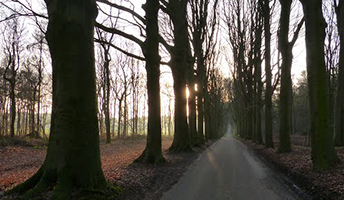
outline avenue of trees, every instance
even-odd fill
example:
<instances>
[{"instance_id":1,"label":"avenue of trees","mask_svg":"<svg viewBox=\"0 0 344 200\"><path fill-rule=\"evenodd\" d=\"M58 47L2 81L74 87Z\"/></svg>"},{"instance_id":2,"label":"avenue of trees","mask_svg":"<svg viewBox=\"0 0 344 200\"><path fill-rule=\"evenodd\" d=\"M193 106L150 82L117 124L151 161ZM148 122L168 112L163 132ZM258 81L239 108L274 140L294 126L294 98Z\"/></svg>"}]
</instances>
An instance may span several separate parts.
<instances>
[{"instance_id":1,"label":"avenue of trees","mask_svg":"<svg viewBox=\"0 0 344 200\"><path fill-rule=\"evenodd\" d=\"M343 1L301 0L235 0L231 1L213 0L146 0L139 10L137 2L116 0L46 0L40 4L27 0L1 0L0 5L1 40L0 69L0 134L11 136L46 137L49 141L46 158L40 169L29 179L7 193L21 193L28 199L53 187L52 199L67 199L74 188L99 191L108 188L101 167L99 146L100 138L104 137L109 144L113 139L130 136L146 135L146 146L142 153L135 161L158 164L164 162L161 144L163 134L174 136L170 152L192 151L194 147L203 146L207 140L217 139L224 135L230 122L236 135L242 138L251 140L268 148L274 148L273 133L279 133L278 154L292 151L290 135L297 132L309 136L312 153L313 169L318 170L326 169L339 162L334 146L344 146L344 107L342 99L344 94L343 44ZM302 73L297 84L292 83L293 49L302 34L305 39L307 71ZM221 64L230 70L230 77L225 77L220 68ZM226 55L228 63L224 64L222 53ZM48 134L45 127L50 124ZM31 28L26 27L27 22Z\"/></svg>"},{"instance_id":2,"label":"avenue of trees","mask_svg":"<svg viewBox=\"0 0 344 200\"><path fill-rule=\"evenodd\" d=\"M343 111L341 107L344 103L341 99L342 92L342 49L341 41L343 33L341 15L343 7L343 1L310 1L306 0L254 1L236 0L224 4L225 20L228 40L232 50L232 76L233 82L231 90L231 110L233 125L237 135L246 139L250 139L259 144L263 144L263 134L265 138L264 144L266 148L274 148L272 130L279 133L279 145L276 152L283 153L292 151L290 137L291 133L298 133L310 138L308 142L312 150L313 169L318 170L326 169L339 162L334 146L342 146L342 129L343 120L342 115ZM293 47L302 33L305 39L306 63L307 68L306 72L302 72L297 83L293 87L291 69L294 61L293 56ZM262 63L265 63L265 74L262 73ZM264 131L262 135L262 123ZM275 51L270 50L275 47ZM276 23L275 19L279 19Z\"/></svg>"}]
</instances>

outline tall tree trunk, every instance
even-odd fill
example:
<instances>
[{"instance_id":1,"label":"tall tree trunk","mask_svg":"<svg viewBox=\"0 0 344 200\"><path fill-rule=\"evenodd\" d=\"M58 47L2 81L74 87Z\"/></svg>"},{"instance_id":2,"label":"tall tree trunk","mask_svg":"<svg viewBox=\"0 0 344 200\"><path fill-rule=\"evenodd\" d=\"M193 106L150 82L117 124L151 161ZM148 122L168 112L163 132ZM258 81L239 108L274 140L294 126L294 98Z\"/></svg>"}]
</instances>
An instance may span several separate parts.
<instances>
[{"instance_id":1,"label":"tall tree trunk","mask_svg":"<svg viewBox=\"0 0 344 200\"><path fill-rule=\"evenodd\" d=\"M272 85L271 58L271 47L270 16L270 8L269 4L270 0L264 0L264 5L263 9L264 17L264 25L265 47L265 69L266 81L265 102L265 147L268 148L274 148L272 129L272 123L273 125L272 116Z\"/></svg>"},{"instance_id":2,"label":"tall tree trunk","mask_svg":"<svg viewBox=\"0 0 344 200\"><path fill-rule=\"evenodd\" d=\"M118 112L118 119L117 134L117 135L118 140L121 136L121 122L122 114L121 116L122 108L122 100L123 102L122 97L119 101Z\"/></svg>"},{"instance_id":3,"label":"tall tree trunk","mask_svg":"<svg viewBox=\"0 0 344 200\"><path fill-rule=\"evenodd\" d=\"M123 120L124 124L123 122L123 137L127 137L128 135L128 118L127 111L128 113L127 100L127 95L125 91L124 96L124 105Z\"/></svg>"},{"instance_id":4,"label":"tall tree trunk","mask_svg":"<svg viewBox=\"0 0 344 200\"><path fill-rule=\"evenodd\" d=\"M310 126L311 140L312 156L313 168L316 170L321 170L326 169L339 162L339 159L334 148L333 139L331 131L329 104L328 93L324 55L324 44L326 23L323 17L322 8L322 0L301 0L305 17L306 31L306 41L307 63L307 69L309 92L309 97L311 122Z\"/></svg>"},{"instance_id":5,"label":"tall tree trunk","mask_svg":"<svg viewBox=\"0 0 344 200\"><path fill-rule=\"evenodd\" d=\"M291 7L292 0L280 0L281 8L280 27L279 36L278 41L279 39L278 47L280 52L282 56L281 75L281 88L279 102L280 100L280 117L279 140L279 146L277 151L280 153L289 152L292 150L291 147L290 137L292 129L292 90L291 69L293 56L292 53L292 49L293 45L289 43L289 27Z\"/></svg>"},{"instance_id":6,"label":"tall tree trunk","mask_svg":"<svg viewBox=\"0 0 344 200\"><path fill-rule=\"evenodd\" d=\"M104 111L105 119L106 137L106 143L111 143L111 139L110 120L110 72L109 67L110 61L108 49L104 49L105 63L104 62L105 78L105 92L104 90L105 99L104 97L105 102Z\"/></svg>"},{"instance_id":7,"label":"tall tree trunk","mask_svg":"<svg viewBox=\"0 0 344 200\"><path fill-rule=\"evenodd\" d=\"M112 132L114 137L115 135L116 129L115 128L116 116L115 118L116 114L116 100L118 99L114 98L113 107L113 115L112 128Z\"/></svg>"},{"instance_id":8,"label":"tall tree trunk","mask_svg":"<svg viewBox=\"0 0 344 200\"><path fill-rule=\"evenodd\" d=\"M164 157L162 156L161 133L161 119L160 96L160 86L159 82L160 76L160 67L159 44L158 40L159 36L158 29L158 22L157 15L159 8L159 0L147 0L144 6L146 14L147 24L146 31L147 35L145 43L146 48L143 52L146 59L147 82L148 98L148 129L147 140L145 149L141 155L136 161L154 163L159 163L164 162Z\"/></svg>"},{"instance_id":9,"label":"tall tree trunk","mask_svg":"<svg viewBox=\"0 0 344 200\"><path fill-rule=\"evenodd\" d=\"M16 123L17 127L17 135L21 135L21 117L22 113L21 106L19 107L18 105L17 118L17 125Z\"/></svg>"},{"instance_id":10,"label":"tall tree trunk","mask_svg":"<svg viewBox=\"0 0 344 200\"><path fill-rule=\"evenodd\" d=\"M15 90L15 78L14 80L15 75L14 74L10 85L10 101L11 99L10 114L11 119L10 122L10 135L12 139L15 135L15 125L16 111L16 107ZM14 66L13 69L14 71Z\"/></svg>"},{"instance_id":11,"label":"tall tree trunk","mask_svg":"<svg viewBox=\"0 0 344 200\"><path fill-rule=\"evenodd\" d=\"M344 100L343 102L344 96L344 3L343 1L339 1L339 5L336 7L337 23L338 32L340 37L340 48L339 67L339 71L337 89L336 99L335 106L335 144L338 146L344 146Z\"/></svg>"},{"instance_id":12,"label":"tall tree trunk","mask_svg":"<svg viewBox=\"0 0 344 200\"><path fill-rule=\"evenodd\" d=\"M188 151L192 150L191 145L190 136L187 121L187 109L186 111L187 106L186 91L185 93L186 87L186 83L185 76L183 72L184 69L175 69L175 67L180 67L180 64L176 63L172 68L172 72L174 81L175 106L175 132L173 142L171 147L170 148L171 151Z\"/></svg>"},{"instance_id":13,"label":"tall tree trunk","mask_svg":"<svg viewBox=\"0 0 344 200\"><path fill-rule=\"evenodd\" d=\"M191 59L188 33L187 12L187 0L183 0L181 1L170 1L168 5L169 13L172 20L174 27L174 43L173 50L169 53L171 53L171 59L170 64L174 81L175 107L175 133L172 145L169 149L171 151L192 151L189 129L187 122L187 101L186 97L187 73L191 67L190 63Z\"/></svg>"},{"instance_id":14,"label":"tall tree trunk","mask_svg":"<svg viewBox=\"0 0 344 200\"><path fill-rule=\"evenodd\" d=\"M93 38L94 34L93 30L97 11L95 0L72 1L66 0L46 0L48 11L49 20L47 34L46 36L52 57L53 75L53 98L51 128L47 153L44 163L34 176L22 184L12 189L12 192L23 192L27 191L23 198L30 199L40 193L45 191L49 188L54 188L51 199L68 199L72 191L72 188L92 190L101 190L106 189L107 183L102 171L101 166L99 143L95 74L95 66Z\"/></svg>"},{"instance_id":15,"label":"tall tree trunk","mask_svg":"<svg viewBox=\"0 0 344 200\"><path fill-rule=\"evenodd\" d=\"M205 67L202 55L198 55L197 60L197 80L198 85L197 97L197 101L198 119L197 142L196 144L200 146L204 144L205 143L204 136L204 104L205 104L204 100L205 80L204 82L206 72L204 71L206 70Z\"/></svg>"}]
</instances>

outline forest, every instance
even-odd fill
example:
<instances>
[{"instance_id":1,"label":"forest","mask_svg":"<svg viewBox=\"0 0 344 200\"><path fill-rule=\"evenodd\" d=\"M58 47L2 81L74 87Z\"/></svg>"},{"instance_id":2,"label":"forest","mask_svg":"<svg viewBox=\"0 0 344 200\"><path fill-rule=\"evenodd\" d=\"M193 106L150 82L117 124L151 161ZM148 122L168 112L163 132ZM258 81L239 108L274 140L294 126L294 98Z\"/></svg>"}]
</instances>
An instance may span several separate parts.
<instances>
[{"instance_id":1,"label":"forest","mask_svg":"<svg viewBox=\"0 0 344 200\"><path fill-rule=\"evenodd\" d=\"M313 199L344 199L344 86L344 15L344 1L338 0L92 0L0 0L0 199L252 199ZM273 178L273 190L266 182L260 190L247 185ZM245 196L244 189L252 192L251 196ZM267 191L261 196L260 191Z\"/></svg>"}]
</instances>

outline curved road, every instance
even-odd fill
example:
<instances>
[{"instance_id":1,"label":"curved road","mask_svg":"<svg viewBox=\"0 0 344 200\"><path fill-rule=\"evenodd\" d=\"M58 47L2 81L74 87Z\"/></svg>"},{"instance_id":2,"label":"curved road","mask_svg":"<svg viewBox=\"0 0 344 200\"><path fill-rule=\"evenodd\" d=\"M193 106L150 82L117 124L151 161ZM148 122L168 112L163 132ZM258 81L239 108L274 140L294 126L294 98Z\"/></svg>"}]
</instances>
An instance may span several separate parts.
<instances>
[{"instance_id":1,"label":"curved road","mask_svg":"<svg viewBox=\"0 0 344 200\"><path fill-rule=\"evenodd\" d=\"M229 133L225 137L218 141L201 155L198 158L191 166L179 181L179 182L163 195L162 200L291 200L302 199L280 180L280 176L275 173L249 151L245 145L235 139Z\"/></svg>"}]
</instances>

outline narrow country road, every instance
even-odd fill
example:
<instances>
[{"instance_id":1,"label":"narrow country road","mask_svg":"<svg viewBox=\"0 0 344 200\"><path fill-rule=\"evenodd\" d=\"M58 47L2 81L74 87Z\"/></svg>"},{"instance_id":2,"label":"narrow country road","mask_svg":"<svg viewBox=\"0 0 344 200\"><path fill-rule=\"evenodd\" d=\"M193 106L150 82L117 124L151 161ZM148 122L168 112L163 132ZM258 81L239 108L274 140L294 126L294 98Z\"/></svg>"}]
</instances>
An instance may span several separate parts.
<instances>
[{"instance_id":1,"label":"narrow country road","mask_svg":"<svg viewBox=\"0 0 344 200\"><path fill-rule=\"evenodd\" d=\"M250 152L245 145L235 139L228 133L225 137L218 141L209 149L204 152L191 166L178 183L163 195L162 200L292 200L301 199L279 179L280 175L276 174Z\"/></svg>"}]
</instances>

